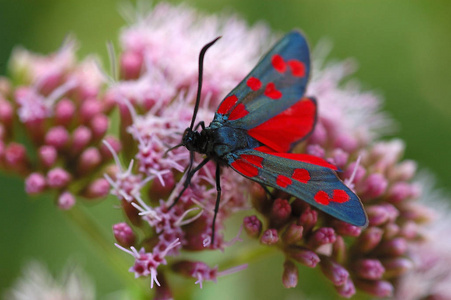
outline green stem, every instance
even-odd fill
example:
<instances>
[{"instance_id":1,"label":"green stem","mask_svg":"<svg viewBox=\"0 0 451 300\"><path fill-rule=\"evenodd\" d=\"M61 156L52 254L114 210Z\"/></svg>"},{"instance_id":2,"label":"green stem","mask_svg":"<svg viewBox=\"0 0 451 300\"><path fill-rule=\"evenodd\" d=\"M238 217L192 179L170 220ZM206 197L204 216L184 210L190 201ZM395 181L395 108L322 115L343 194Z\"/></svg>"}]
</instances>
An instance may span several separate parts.
<instances>
[{"instance_id":1,"label":"green stem","mask_svg":"<svg viewBox=\"0 0 451 300\"><path fill-rule=\"evenodd\" d=\"M223 270L236 266L241 264L254 262L263 258L271 256L280 252L277 247L266 246L262 245L254 245L240 251L240 255L231 258L224 261L220 264L220 269Z\"/></svg>"},{"instance_id":2,"label":"green stem","mask_svg":"<svg viewBox=\"0 0 451 300\"><path fill-rule=\"evenodd\" d=\"M149 288L144 281L135 279L130 273L126 272L130 267L130 262L128 262L123 258L126 257L123 252L115 247L112 242L107 239L105 233L91 216L82 208L78 204L66 212L68 217L93 243L89 243L94 246L99 254L121 277L123 281L127 283L129 287L138 288L143 291L147 291Z\"/></svg>"}]
</instances>

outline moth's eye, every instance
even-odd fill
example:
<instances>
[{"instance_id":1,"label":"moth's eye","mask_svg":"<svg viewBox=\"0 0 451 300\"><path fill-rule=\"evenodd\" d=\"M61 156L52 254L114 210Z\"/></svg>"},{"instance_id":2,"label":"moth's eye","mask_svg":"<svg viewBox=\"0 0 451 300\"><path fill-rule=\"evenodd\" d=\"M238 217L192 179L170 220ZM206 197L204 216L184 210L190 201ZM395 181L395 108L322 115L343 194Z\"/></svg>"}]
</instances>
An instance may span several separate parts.
<instances>
[{"instance_id":1,"label":"moth's eye","mask_svg":"<svg viewBox=\"0 0 451 300\"><path fill-rule=\"evenodd\" d=\"M183 134L183 138L185 138L190 130L190 128L189 128L185 129L185 130Z\"/></svg>"}]
</instances>

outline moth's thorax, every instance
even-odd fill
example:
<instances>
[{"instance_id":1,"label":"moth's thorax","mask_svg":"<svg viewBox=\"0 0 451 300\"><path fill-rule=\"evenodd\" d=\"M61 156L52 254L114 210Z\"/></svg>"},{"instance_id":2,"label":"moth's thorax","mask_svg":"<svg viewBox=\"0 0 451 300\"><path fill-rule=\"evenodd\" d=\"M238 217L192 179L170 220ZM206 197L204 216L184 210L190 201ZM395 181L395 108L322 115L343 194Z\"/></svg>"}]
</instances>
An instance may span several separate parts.
<instances>
[{"instance_id":1,"label":"moth's thorax","mask_svg":"<svg viewBox=\"0 0 451 300\"><path fill-rule=\"evenodd\" d=\"M259 146L259 142L258 142L247 134L246 130L242 129L225 126L209 126L200 132L187 128L184 133L182 140L183 145L190 151L194 151L208 156L219 162L226 162L226 156L229 154L242 149L251 149Z\"/></svg>"},{"instance_id":2,"label":"moth's thorax","mask_svg":"<svg viewBox=\"0 0 451 300\"><path fill-rule=\"evenodd\" d=\"M249 136L246 130L227 126L216 126L214 127L210 126L201 132L201 139L206 141L205 153L213 158L218 161L225 161L227 155L236 151L243 149L249 149L260 146L256 140Z\"/></svg>"}]
</instances>

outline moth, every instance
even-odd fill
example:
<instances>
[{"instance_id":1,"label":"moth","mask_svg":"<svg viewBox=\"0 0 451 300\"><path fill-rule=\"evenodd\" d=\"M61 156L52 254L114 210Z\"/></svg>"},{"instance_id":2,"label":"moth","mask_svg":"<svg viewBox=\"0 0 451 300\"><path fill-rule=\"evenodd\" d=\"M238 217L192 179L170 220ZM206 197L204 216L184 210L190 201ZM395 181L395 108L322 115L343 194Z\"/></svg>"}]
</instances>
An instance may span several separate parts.
<instances>
[{"instance_id":1,"label":"moth","mask_svg":"<svg viewBox=\"0 0 451 300\"><path fill-rule=\"evenodd\" d=\"M297 30L293 30L280 39L255 67L221 102L210 125L206 127L203 121L194 126L199 104L202 84L203 60L207 49L216 42L218 38L204 46L199 55L199 76L197 96L191 124L184 132L180 146L186 147L190 152L190 161L182 190L171 206L175 205L189 185L193 175L212 159L216 164L216 183L217 195L212 228L211 244L214 245L215 223L221 195L220 172L222 166L228 166L241 175L261 184L286 192L304 201L322 211L338 219L356 226L367 226L368 220L360 199L337 176L338 167L321 158L306 154L291 153L294 146L308 137L314 129L317 119L317 103L315 98L304 96L309 77L310 68L310 53L308 44L303 34ZM205 158L197 166L193 166L194 152L204 154Z\"/></svg>"}]
</instances>

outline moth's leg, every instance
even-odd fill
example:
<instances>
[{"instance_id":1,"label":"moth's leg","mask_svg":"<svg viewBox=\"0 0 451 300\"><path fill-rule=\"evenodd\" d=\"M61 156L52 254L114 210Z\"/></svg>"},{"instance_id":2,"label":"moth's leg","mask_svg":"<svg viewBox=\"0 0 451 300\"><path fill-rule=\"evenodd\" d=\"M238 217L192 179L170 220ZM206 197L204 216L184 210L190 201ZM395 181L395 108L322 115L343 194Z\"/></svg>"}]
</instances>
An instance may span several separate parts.
<instances>
[{"instance_id":1,"label":"moth's leg","mask_svg":"<svg viewBox=\"0 0 451 300\"><path fill-rule=\"evenodd\" d=\"M216 176L215 174L216 180L216 186L217 194L215 206L214 210L214 214L212 226L211 244L212 248L214 246L215 234L215 225L217 214L219 209L219 205L221 196L220 174L220 165L218 164L216 164Z\"/></svg>"},{"instance_id":2,"label":"moth's leg","mask_svg":"<svg viewBox=\"0 0 451 300\"><path fill-rule=\"evenodd\" d=\"M199 126L202 128L203 131L205 129L205 125L204 121L200 121L195 127L194 130L197 130Z\"/></svg>"},{"instance_id":3,"label":"moth's leg","mask_svg":"<svg viewBox=\"0 0 451 300\"><path fill-rule=\"evenodd\" d=\"M183 185L183 189L182 190L174 201L169 207L169 209L170 209L177 204L183 194L190 184L192 178L194 174L202 168L210 159L211 158L206 158L193 169L192 168L194 156L191 151L190 159L190 163L185 181Z\"/></svg>"}]
</instances>

